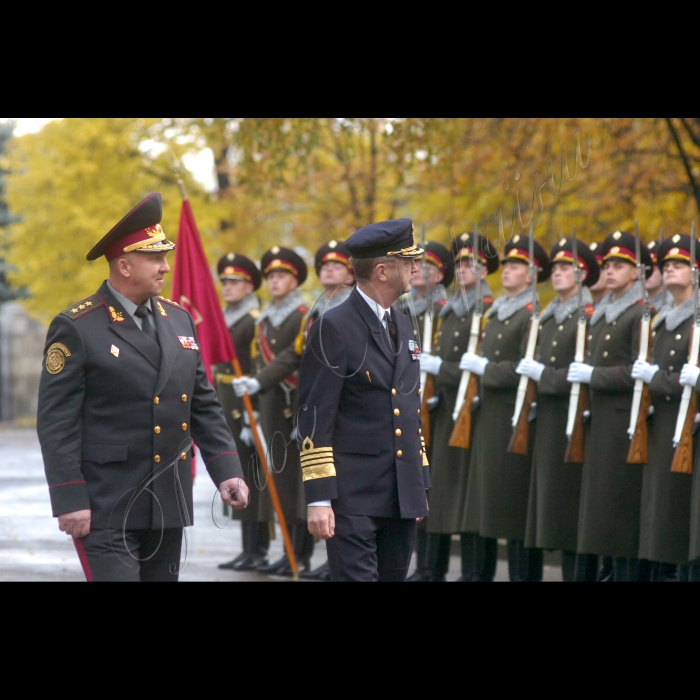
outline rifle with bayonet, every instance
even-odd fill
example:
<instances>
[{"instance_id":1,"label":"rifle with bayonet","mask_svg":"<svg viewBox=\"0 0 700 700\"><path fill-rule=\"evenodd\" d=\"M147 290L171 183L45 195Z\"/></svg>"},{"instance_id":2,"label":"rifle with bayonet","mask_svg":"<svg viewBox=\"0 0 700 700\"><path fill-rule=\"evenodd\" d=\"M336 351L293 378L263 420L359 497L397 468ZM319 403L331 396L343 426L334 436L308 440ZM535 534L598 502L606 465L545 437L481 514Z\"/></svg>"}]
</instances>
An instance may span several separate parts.
<instances>
[{"instance_id":1,"label":"rifle with bayonet","mask_svg":"<svg viewBox=\"0 0 700 700\"><path fill-rule=\"evenodd\" d=\"M422 269L425 282L425 291L427 304L422 332L422 342L421 353L432 354L432 345L434 310L432 300L432 290L430 284L430 273L424 256L422 264ZM420 387L422 394L421 413L424 442L426 446L430 446L431 436L429 408L429 401L434 395L434 376L422 370L420 377ZM422 225L421 246L425 252L425 226Z\"/></svg>"},{"instance_id":2,"label":"rifle with bayonet","mask_svg":"<svg viewBox=\"0 0 700 700\"><path fill-rule=\"evenodd\" d=\"M523 455L527 455L529 451L529 413L536 396L536 382L525 375L521 375L517 391L515 409L512 419L513 431L507 452ZM531 222L529 236L529 272L531 280L532 294L532 309L525 358L533 361L536 349L539 327L540 306L537 288L537 269L534 256L534 241L533 226Z\"/></svg>"},{"instance_id":3,"label":"rifle with bayonet","mask_svg":"<svg viewBox=\"0 0 700 700\"><path fill-rule=\"evenodd\" d=\"M671 471L677 473L691 474L693 464L692 445L693 439L692 430L698 406L697 395L693 387L685 385L683 391L672 445L676 448L674 455ZM698 366L698 357L700 346L700 302L698 297L699 275L696 265L696 254L695 223L693 222L691 232L690 251L694 306L694 323L691 337L688 364Z\"/></svg>"},{"instance_id":4,"label":"rifle with bayonet","mask_svg":"<svg viewBox=\"0 0 700 700\"><path fill-rule=\"evenodd\" d=\"M646 464L648 460L648 440L647 421L651 404L651 398L648 385L638 378L635 382L628 434L631 442L626 463L635 464ZM651 314L648 293L646 287L646 268L641 258L641 244L637 219L635 222L635 250L639 282L641 286L643 302L643 314L640 326L640 335L638 359L648 362L650 357L651 337Z\"/></svg>"},{"instance_id":5,"label":"rifle with bayonet","mask_svg":"<svg viewBox=\"0 0 700 700\"><path fill-rule=\"evenodd\" d=\"M477 396L479 384L478 376L465 369L462 373L453 414L453 419L455 423L448 446L464 449L470 449L471 439L471 417L472 407ZM481 279L482 265L480 255L478 225L475 225L472 240L472 271L476 280L476 295L475 308L472 314L470 334L467 351L475 354L479 353L479 347L483 330L483 302L481 290ZM462 289L459 293L465 293Z\"/></svg>"},{"instance_id":6,"label":"rifle with bayonet","mask_svg":"<svg viewBox=\"0 0 700 700\"><path fill-rule=\"evenodd\" d=\"M568 463L584 463L584 414L588 407L589 400L588 385L575 381L571 386L566 429L566 434L568 441L564 461ZM588 319L583 301L581 271L578 260L575 226L572 230L572 247L575 283L577 287L578 301L577 318L578 316L574 362L585 362L586 339L588 326Z\"/></svg>"}]
</instances>

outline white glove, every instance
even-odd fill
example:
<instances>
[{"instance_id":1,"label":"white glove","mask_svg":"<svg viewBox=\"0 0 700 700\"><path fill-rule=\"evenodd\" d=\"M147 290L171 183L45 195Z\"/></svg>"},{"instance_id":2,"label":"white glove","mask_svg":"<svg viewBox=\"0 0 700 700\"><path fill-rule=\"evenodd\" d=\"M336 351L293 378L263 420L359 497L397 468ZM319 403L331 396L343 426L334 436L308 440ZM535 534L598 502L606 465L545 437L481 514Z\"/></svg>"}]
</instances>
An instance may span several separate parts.
<instances>
[{"instance_id":1,"label":"white glove","mask_svg":"<svg viewBox=\"0 0 700 700\"><path fill-rule=\"evenodd\" d=\"M425 355L421 354L419 359L420 363L420 368L421 370L433 375L438 375L443 360L438 355Z\"/></svg>"},{"instance_id":2,"label":"white glove","mask_svg":"<svg viewBox=\"0 0 700 700\"><path fill-rule=\"evenodd\" d=\"M569 367L566 379L568 382L590 384L592 372L594 368L593 366L579 362L572 362Z\"/></svg>"},{"instance_id":3,"label":"white glove","mask_svg":"<svg viewBox=\"0 0 700 700\"><path fill-rule=\"evenodd\" d=\"M518 374L527 376L537 382L539 382L545 367L545 365L532 359L523 358L519 363L515 371Z\"/></svg>"},{"instance_id":4,"label":"white glove","mask_svg":"<svg viewBox=\"0 0 700 700\"><path fill-rule=\"evenodd\" d=\"M463 371L469 371L479 376L483 376L485 368L489 361L485 358L470 352L467 352L463 354L459 364L459 369Z\"/></svg>"},{"instance_id":5,"label":"white glove","mask_svg":"<svg viewBox=\"0 0 700 700\"><path fill-rule=\"evenodd\" d=\"M684 364L681 371L679 381L681 385L695 387L699 376L700 376L700 367L688 364Z\"/></svg>"},{"instance_id":6,"label":"white glove","mask_svg":"<svg viewBox=\"0 0 700 700\"><path fill-rule=\"evenodd\" d=\"M643 360L638 359L634 364L631 373L632 378L637 379L641 379L644 383L649 384L651 381L654 375L659 369L659 365L653 365Z\"/></svg>"},{"instance_id":7,"label":"white glove","mask_svg":"<svg viewBox=\"0 0 700 700\"><path fill-rule=\"evenodd\" d=\"M244 425L249 426L250 426L250 420L249 415L247 411L244 411L243 416ZM259 412L257 411L253 411L253 416L257 424L259 421Z\"/></svg>"},{"instance_id":8,"label":"white glove","mask_svg":"<svg viewBox=\"0 0 700 700\"><path fill-rule=\"evenodd\" d=\"M250 427L244 426L240 433L240 441L249 447L253 447L254 440L252 431Z\"/></svg>"},{"instance_id":9,"label":"white glove","mask_svg":"<svg viewBox=\"0 0 700 700\"><path fill-rule=\"evenodd\" d=\"M248 377L242 377L233 380L232 385L236 396L241 397L246 394L251 396L259 392L261 388L260 382L256 379Z\"/></svg>"}]
</instances>

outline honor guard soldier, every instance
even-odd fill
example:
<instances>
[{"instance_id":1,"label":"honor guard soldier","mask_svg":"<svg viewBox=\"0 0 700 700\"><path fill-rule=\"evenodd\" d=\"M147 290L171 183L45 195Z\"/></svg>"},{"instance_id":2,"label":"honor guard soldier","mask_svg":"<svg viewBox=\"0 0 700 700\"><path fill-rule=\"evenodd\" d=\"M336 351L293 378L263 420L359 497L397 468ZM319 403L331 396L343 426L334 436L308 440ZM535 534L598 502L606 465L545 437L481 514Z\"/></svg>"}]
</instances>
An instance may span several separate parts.
<instances>
[{"instance_id":1,"label":"honor guard soldier","mask_svg":"<svg viewBox=\"0 0 700 700\"><path fill-rule=\"evenodd\" d=\"M646 245L652 261L652 271L651 275L646 281L646 288L649 299L649 304L655 311L659 311L664 307L670 296L665 287L663 281L663 275L658 263L658 253L660 242L656 240L652 240Z\"/></svg>"},{"instance_id":2,"label":"honor guard soldier","mask_svg":"<svg viewBox=\"0 0 700 700\"><path fill-rule=\"evenodd\" d=\"M225 303L224 315L242 371L246 376L252 373L251 346L255 332L255 323L260 315L260 304L255 292L261 286L261 274L254 262L242 254L230 252L218 261L217 270ZM258 488L251 488L249 506L244 511L233 511L232 517L241 521L243 551L233 560L220 564L218 568L248 571L268 563L266 559L270 540L270 525L274 526L274 514L268 494ZM231 362L218 365L214 368L217 394L222 405L228 425L238 445L239 455L248 483L254 483L253 469L256 458L256 447L242 399L236 395L231 387L235 376ZM257 397L252 397L253 406L257 407Z\"/></svg>"},{"instance_id":3,"label":"honor guard soldier","mask_svg":"<svg viewBox=\"0 0 700 700\"><path fill-rule=\"evenodd\" d=\"M293 250L275 245L263 254L260 267L272 299L256 321L256 331L252 351L255 372L253 376L233 380L234 391L239 397L246 393L252 396L260 392L259 403L262 430L268 444L270 468L273 472L282 510L289 529L300 572L309 571L314 542L306 527L304 499L298 453L290 442L297 406L298 357L294 351L283 352L295 343L308 310L298 289L307 278L307 267L303 259ZM292 576L291 565L285 553L279 560L256 568L260 573Z\"/></svg>"},{"instance_id":4,"label":"honor guard soldier","mask_svg":"<svg viewBox=\"0 0 700 700\"><path fill-rule=\"evenodd\" d=\"M183 528L192 524L192 440L196 443L207 469L226 504L244 509L248 494L236 448L215 391L208 380L199 351L195 323L187 311L159 295L169 267L165 254L174 248L160 227L162 207L160 193L145 198L103 237L86 256L91 261L104 255L109 263L110 275L95 294L71 306L53 319L47 334L44 365L40 382L37 431L39 436L54 516L58 516L59 529L72 536L88 581L177 581Z\"/></svg>"},{"instance_id":5,"label":"honor guard soldier","mask_svg":"<svg viewBox=\"0 0 700 700\"><path fill-rule=\"evenodd\" d=\"M439 310L434 355L421 357L421 368L434 376L437 405L430 411L431 429L431 445L428 452L431 465L430 515L427 521L428 552L445 552L445 563L438 569L430 567L427 580L443 580L452 534L461 533L461 575L457 581L468 582L493 579L494 571L483 571L483 561L495 562L496 541L484 539L472 532L465 532L463 525L471 449L449 446L455 426L453 415L462 373L458 366L461 358L468 348L473 315L477 307L477 271L481 279L482 312L488 310L493 301L486 277L499 269L498 253L483 236L478 239L477 266L473 254L474 242L472 233L464 233L454 239L451 256L454 261L457 289L446 304ZM472 432L477 413L472 412ZM490 554L484 550L489 547L493 548Z\"/></svg>"},{"instance_id":6,"label":"honor guard soldier","mask_svg":"<svg viewBox=\"0 0 700 700\"><path fill-rule=\"evenodd\" d=\"M326 313L321 322L313 324L302 360L299 393L299 442L310 533L326 540L331 581L405 581L415 540L416 519L427 516L428 463L423 446L419 381L419 348L407 318L390 307L401 295L410 291L411 279L423 250L415 244L413 226L409 218L374 223L359 230L346 241L358 286L344 303Z\"/></svg>"},{"instance_id":7,"label":"honor guard soldier","mask_svg":"<svg viewBox=\"0 0 700 700\"><path fill-rule=\"evenodd\" d=\"M476 532L485 538L508 539L509 576L511 581L539 581L542 577L542 550L524 548L525 530L532 461L531 456L508 453L509 439L513 432L512 420L520 376L514 371L525 354L533 305L529 267L529 237L516 234L505 247L502 265L502 282L507 294L496 300L487 314L488 322L484 329L480 355L466 352L460 362L460 368L481 375L481 392L480 415L474 430L472 456L468 479L466 525L471 532ZM533 240L537 283L549 279L550 265L547 254L540 244ZM484 568L496 568L485 562Z\"/></svg>"},{"instance_id":8,"label":"honor guard soldier","mask_svg":"<svg viewBox=\"0 0 700 700\"><path fill-rule=\"evenodd\" d=\"M690 540L690 511L692 476L687 473L674 473L671 469L675 454L673 440L684 384L680 381L682 367L687 358L694 321L695 306L690 265L691 261L690 238L687 234L678 234L666 239L656 247L658 269L663 273L663 288L668 291L671 301L663 306L653 320L652 362L637 360L632 369L632 378L640 378L648 385L652 400L653 412L648 422L648 462L643 469L639 558L652 561L652 581L676 580L676 566L687 569ZM697 441L691 437L694 454ZM695 250L700 252L700 242L696 241Z\"/></svg>"},{"instance_id":9,"label":"honor guard soldier","mask_svg":"<svg viewBox=\"0 0 700 700\"><path fill-rule=\"evenodd\" d=\"M430 336L428 340L432 342L437 327L439 311L446 305L446 290L454 280L454 262L451 253L441 243L429 241L424 244L424 256L412 280L411 294L403 295L393 306L409 317L412 323L414 340L424 345L421 355L421 360L434 357L439 362L439 357L426 353L426 329ZM417 564L416 571L406 580L413 582L444 581L449 566L450 542L439 538L429 538L426 530L427 518L419 523L417 530L416 555ZM422 416L426 438L428 457L430 463L431 444L428 439L430 417L428 413L437 400L432 398L433 378L423 388Z\"/></svg>"},{"instance_id":10,"label":"honor guard soldier","mask_svg":"<svg viewBox=\"0 0 700 700\"><path fill-rule=\"evenodd\" d=\"M525 545L532 548L562 551L562 573L564 581L575 581L579 501L581 488L582 463L566 462L568 441L566 433L571 385L566 379L569 364L575 359L577 332L587 333L585 325L578 329L582 314L589 319L594 311L589 287L597 283L600 272L596 257L583 241L575 241L582 288L580 298L574 270L573 239L563 237L552 249L550 255L552 266L551 284L557 295L542 313L540 319L538 360L522 359L516 369L517 374L525 375L537 383L537 422L533 451L533 461ZM595 581L598 568L597 556L588 562L587 579Z\"/></svg>"},{"instance_id":11,"label":"honor guard soldier","mask_svg":"<svg viewBox=\"0 0 700 700\"><path fill-rule=\"evenodd\" d=\"M605 238L599 249L604 261L603 272L609 294L598 304L590 322L587 363L571 362L567 375L567 381L588 384L590 388L590 421L586 430L582 479L577 551L581 554L603 555L613 557L614 581L636 581L645 579L647 566L638 559L641 492L643 471L640 466L627 464L630 442L628 433L635 380L631 375L632 367L639 353L640 323L644 312L640 284L637 280L637 263L634 235L619 230ZM647 275L651 273L651 259L645 244L640 244L641 260L647 271Z\"/></svg>"},{"instance_id":12,"label":"honor guard soldier","mask_svg":"<svg viewBox=\"0 0 700 700\"><path fill-rule=\"evenodd\" d=\"M589 291L591 294L594 306L596 306L608 293L605 277L603 274L599 274L597 282L595 284L588 287ZM591 242L589 248L593 253L597 261L599 268L602 269L603 261L603 256L599 253L601 244L600 242Z\"/></svg>"}]
</instances>

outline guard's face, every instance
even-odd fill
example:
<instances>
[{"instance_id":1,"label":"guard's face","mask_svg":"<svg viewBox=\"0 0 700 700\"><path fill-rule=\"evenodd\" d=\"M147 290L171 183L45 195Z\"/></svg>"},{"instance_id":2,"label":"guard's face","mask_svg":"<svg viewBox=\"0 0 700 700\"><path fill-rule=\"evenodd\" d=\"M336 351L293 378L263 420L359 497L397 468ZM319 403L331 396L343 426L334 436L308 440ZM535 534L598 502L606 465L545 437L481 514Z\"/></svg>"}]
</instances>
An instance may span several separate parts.
<instances>
[{"instance_id":1,"label":"guard's face","mask_svg":"<svg viewBox=\"0 0 700 700\"><path fill-rule=\"evenodd\" d=\"M267 288L274 300L282 299L298 287L298 283L297 278L291 272L284 270L274 270L267 274L266 280Z\"/></svg>"},{"instance_id":2,"label":"guard's face","mask_svg":"<svg viewBox=\"0 0 700 700\"><path fill-rule=\"evenodd\" d=\"M434 264L422 260L416 265L417 269L412 274L411 283L413 288L423 291L428 285L431 290L442 281L444 275L440 269Z\"/></svg>"},{"instance_id":3,"label":"guard's face","mask_svg":"<svg viewBox=\"0 0 700 700\"><path fill-rule=\"evenodd\" d=\"M319 280L322 285L327 288L342 285L354 279L354 275L352 271L342 263L335 261L328 261L321 266L319 274Z\"/></svg>"},{"instance_id":4,"label":"guard's face","mask_svg":"<svg viewBox=\"0 0 700 700\"><path fill-rule=\"evenodd\" d=\"M472 287L476 284L476 277L472 269L473 261L470 259L461 259L457 264L455 270L455 275L458 285L468 289ZM485 275L485 269L482 268L482 280Z\"/></svg>"},{"instance_id":5,"label":"guard's face","mask_svg":"<svg viewBox=\"0 0 700 700\"><path fill-rule=\"evenodd\" d=\"M603 268L602 275L605 279L606 288L610 291L614 292L624 290L631 285L633 281L637 280L637 270L635 265L625 261L614 259L605 261Z\"/></svg>"},{"instance_id":6,"label":"guard's face","mask_svg":"<svg viewBox=\"0 0 700 700\"><path fill-rule=\"evenodd\" d=\"M149 253L133 252L125 255L124 260L126 264L126 276L129 280L129 285L135 295L146 299L161 294L165 275L171 271L166 258L167 253Z\"/></svg>"},{"instance_id":7,"label":"guard's face","mask_svg":"<svg viewBox=\"0 0 700 700\"><path fill-rule=\"evenodd\" d=\"M669 260L664 263L663 270L663 277L664 283L668 289L681 288L687 288L691 283L691 272L690 265L684 262L676 260Z\"/></svg>"},{"instance_id":8,"label":"guard's face","mask_svg":"<svg viewBox=\"0 0 700 700\"><path fill-rule=\"evenodd\" d=\"M531 282L529 275L529 267L525 262L505 261L502 266L502 285L508 291L516 290L528 286Z\"/></svg>"},{"instance_id":9,"label":"guard's face","mask_svg":"<svg viewBox=\"0 0 700 700\"><path fill-rule=\"evenodd\" d=\"M225 302L229 304L234 304L240 302L253 291L253 284L245 280L222 280L222 295Z\"/></svg>"},{"instance_id":10,"label":"guard's face","mask_svg":"<svg viewBox=\"0 0 700 700\"><path fill-rule=\"evenodd\" d=\"M552 288L558 293L569 291L575 286L575 279L573 263L555 262L552 266Z\"/></svg>"}]
</instances>

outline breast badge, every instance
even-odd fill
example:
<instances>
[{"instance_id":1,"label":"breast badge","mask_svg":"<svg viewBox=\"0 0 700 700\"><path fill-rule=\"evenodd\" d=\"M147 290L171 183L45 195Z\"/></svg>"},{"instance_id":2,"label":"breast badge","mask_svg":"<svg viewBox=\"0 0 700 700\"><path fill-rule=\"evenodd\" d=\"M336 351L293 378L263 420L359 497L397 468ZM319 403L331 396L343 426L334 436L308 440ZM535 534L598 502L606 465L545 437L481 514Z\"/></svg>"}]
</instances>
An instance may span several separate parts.
<instances>
[{"instance_id":1,"label":"breast badge","mask_svg":"<svg viewBox=\"0 0 700 700\"><path fill-rule=\"evenodd\" d=\"M67 357L71 356L71 354L67 347L61 343L55 343L48 349L46 361L46 369L51 374L58 374L64 369Z\"/></svg>"},{"instance_id":2,"label":"breast badge","mask_svg":"<svg viewBox=\"0 0 700 700\"><path fill-rule=\"evenodd\" d=\"M199 346L194 337L182 336L178 336L178 340L183 348L189 350L200 350Z\"/></svg>"},{"instance_id":3,"label":"breast badge","mask_svg":"<svg viewBox=\"0 0 700 700\"><path fill-rule=\"evenodd\" d=\"M419 345L413 340L408 340L408 350L412 360L415 361L419 359L421 353Z\"/></svg>"},{"instance_id":4,"label":"breast badge","mask_svg":"<svg viewBox=\"0 0 700 700\"><path fill-rule=\"evenodd\" d=\"M118 358L119 356L120 351L119 348L114 345L112 345L111 348L111 354Z\"/></svg>"}]
</instances>

